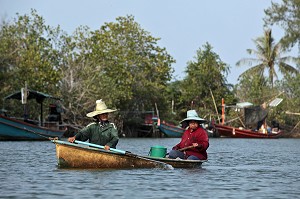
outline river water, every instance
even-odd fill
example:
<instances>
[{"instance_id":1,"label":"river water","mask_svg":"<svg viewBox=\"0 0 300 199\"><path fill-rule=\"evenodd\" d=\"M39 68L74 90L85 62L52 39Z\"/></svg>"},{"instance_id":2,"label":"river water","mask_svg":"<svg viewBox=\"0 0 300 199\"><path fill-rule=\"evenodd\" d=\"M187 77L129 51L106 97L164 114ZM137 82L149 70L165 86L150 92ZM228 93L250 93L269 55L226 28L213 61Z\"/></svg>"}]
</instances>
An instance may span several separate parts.
<instances>
[{"instance_id":1,"label":"river water","mask_svg":"<svg viewBox=\"0 0 300 199\"><path fill-rule=\"evenodd\" d=\"M22 142L0 142L0 198L127 198L196 198L281 198L300 198L300 139L276 139L272 140L260 139L245 139L211 138L208 152L209 160L203 164L201 168L191 169L173 169L169 170L159 169L134 169L112 170L92 170L62 169L58 168L55 153L55 145L49 141L33 142L26 141ZM130 151L142 155L147 155L151 146L162 145L170 149L179 142L180 138L121 138L118 145L118 149Z\"/></svg>"}]
</instances>

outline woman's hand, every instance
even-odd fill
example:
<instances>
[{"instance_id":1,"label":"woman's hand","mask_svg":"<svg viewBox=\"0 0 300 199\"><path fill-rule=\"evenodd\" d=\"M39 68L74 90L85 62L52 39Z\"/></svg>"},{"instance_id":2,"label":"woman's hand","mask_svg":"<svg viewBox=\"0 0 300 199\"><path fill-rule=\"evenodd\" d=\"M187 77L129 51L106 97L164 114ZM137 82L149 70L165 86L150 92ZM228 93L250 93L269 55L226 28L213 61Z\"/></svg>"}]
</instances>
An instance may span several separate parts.
<instances>
[{"instance_id":1,"label":"woman's hand","mask_svg":"<svg viewBox=\"0 0 300 199\"><path fill-rule=\"evenodd\" d=\"M198 143L192 143L193 147L198 147L199 146Z\"/></svg>"},{"instance_id":2,"label":"woman's hand","mask_svg":"<svg viewBox=\"0 0 300 199\"><path fill-rule=\"evenodd\" d=\"M110 150L110 146L106 145L104 147L105 150Z\"/></svg>"},{"instance_id":3,"label":"woman's hand","mask_svg":"<svg viewBox=\"0 0 300 199\"><path fill-rule=\"evenodd\" d=\"M69 136L68 141L72 143L75 141L75 136L71 137L70 138Z\"/></svg>"},{"instance_id":4,"label":"woman's hand","mask_svg":"<svg viewBox=\"0 0 300 199\"><path fill-rule=\"evenodd\" d=\"M177 150L180 149L176 146L175 146L171 149L173 150Z\"/></svg>"}]
</instances>

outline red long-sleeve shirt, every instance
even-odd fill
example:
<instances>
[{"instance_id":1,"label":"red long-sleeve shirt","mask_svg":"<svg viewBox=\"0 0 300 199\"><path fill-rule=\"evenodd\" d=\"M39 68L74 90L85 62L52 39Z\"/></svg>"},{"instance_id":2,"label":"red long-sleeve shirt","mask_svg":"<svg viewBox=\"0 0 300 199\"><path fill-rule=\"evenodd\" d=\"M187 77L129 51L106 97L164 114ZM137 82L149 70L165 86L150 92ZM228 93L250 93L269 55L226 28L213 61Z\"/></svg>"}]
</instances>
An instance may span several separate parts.
<instances>
[{"instance_id":1,"label":"red long-sleeve shirt","mask_svg":"<svg viewBox=\"0 0 300 199\"><path fill-rule=\"evenodd\" d=\"M184 133L181 139L180 143L179 143L172 148L175 150L194 145L192 144L194 143L198 143L198 147L194 148L187 149L185 152L186 155L189 156L193 155L197 157L202 160L206 160L207 158L207 153L206 151L209 146L209 141L208 136L206 132L202 127L198 127L197 129L192 132L190 128L187 129Z\"/></svg>"}]
</instances>

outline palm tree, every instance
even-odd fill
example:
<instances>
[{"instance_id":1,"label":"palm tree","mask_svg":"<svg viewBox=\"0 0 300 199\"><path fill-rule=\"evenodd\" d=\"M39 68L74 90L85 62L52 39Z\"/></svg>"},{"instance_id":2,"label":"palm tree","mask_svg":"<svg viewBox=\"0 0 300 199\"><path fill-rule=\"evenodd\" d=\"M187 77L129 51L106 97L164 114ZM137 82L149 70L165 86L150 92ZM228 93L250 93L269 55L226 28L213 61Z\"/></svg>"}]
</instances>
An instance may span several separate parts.
<instances>
[{"instance_id":1,"label":"palm tree","mask_svg":"<svg viewBox=\"0 0 300 199\"><path fill-rule=\"evenodd\" d=\"M242 59L235 64L238 66L245 64L252 66L252 67L241 74L239 77L246 75L246 74L251 75L258 75L262 78L266 69L268 71L270 82L273 89L273 83L274 77L278 78L277 74L275 70L275 66L278 66L279 71L283 74L294 73L300 73L297 69L286 63L291 62L299 63L299 58L295 58L290 56L282 57L280 56L286 51L281 47L281 43L274 44L274 40L271 33L271 30L265 30L264 36L257 38L254 42L256 45L256 50L251 49L247 49L247 51L250 55L253 54L258 58L246 58ZM258 64L253 66L252 65L253 63Z\"/></svg>"}]
</instances>

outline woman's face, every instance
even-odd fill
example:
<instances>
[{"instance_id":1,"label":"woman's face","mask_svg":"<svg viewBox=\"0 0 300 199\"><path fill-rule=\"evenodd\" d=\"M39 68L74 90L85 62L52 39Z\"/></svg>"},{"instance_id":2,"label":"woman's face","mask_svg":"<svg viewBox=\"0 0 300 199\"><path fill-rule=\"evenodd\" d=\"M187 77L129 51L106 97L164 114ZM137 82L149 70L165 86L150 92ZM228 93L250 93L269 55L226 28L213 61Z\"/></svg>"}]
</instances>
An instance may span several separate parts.
<instances>
[{"instance_id":1,"label":"woman's face","mask_svg":"<svg viewBox=\"0 0 300 199\"><path fill-rule=\"evenodd\" d=\"M107 121L108 119L108 113L102 113L104 114L99 114L98 117L101 121Z\"/></svg>"},{"instance_id":2,"label":"woman's face","mask_svg":"<svg viewBox=\"0 0 300 199\"><path fill-rule=\"evenodd\" d=\"M192 120L190 121L189 122L189 128L193 130L197 129L199 125L197 121Z\"/></svg>"}]
</instances>

